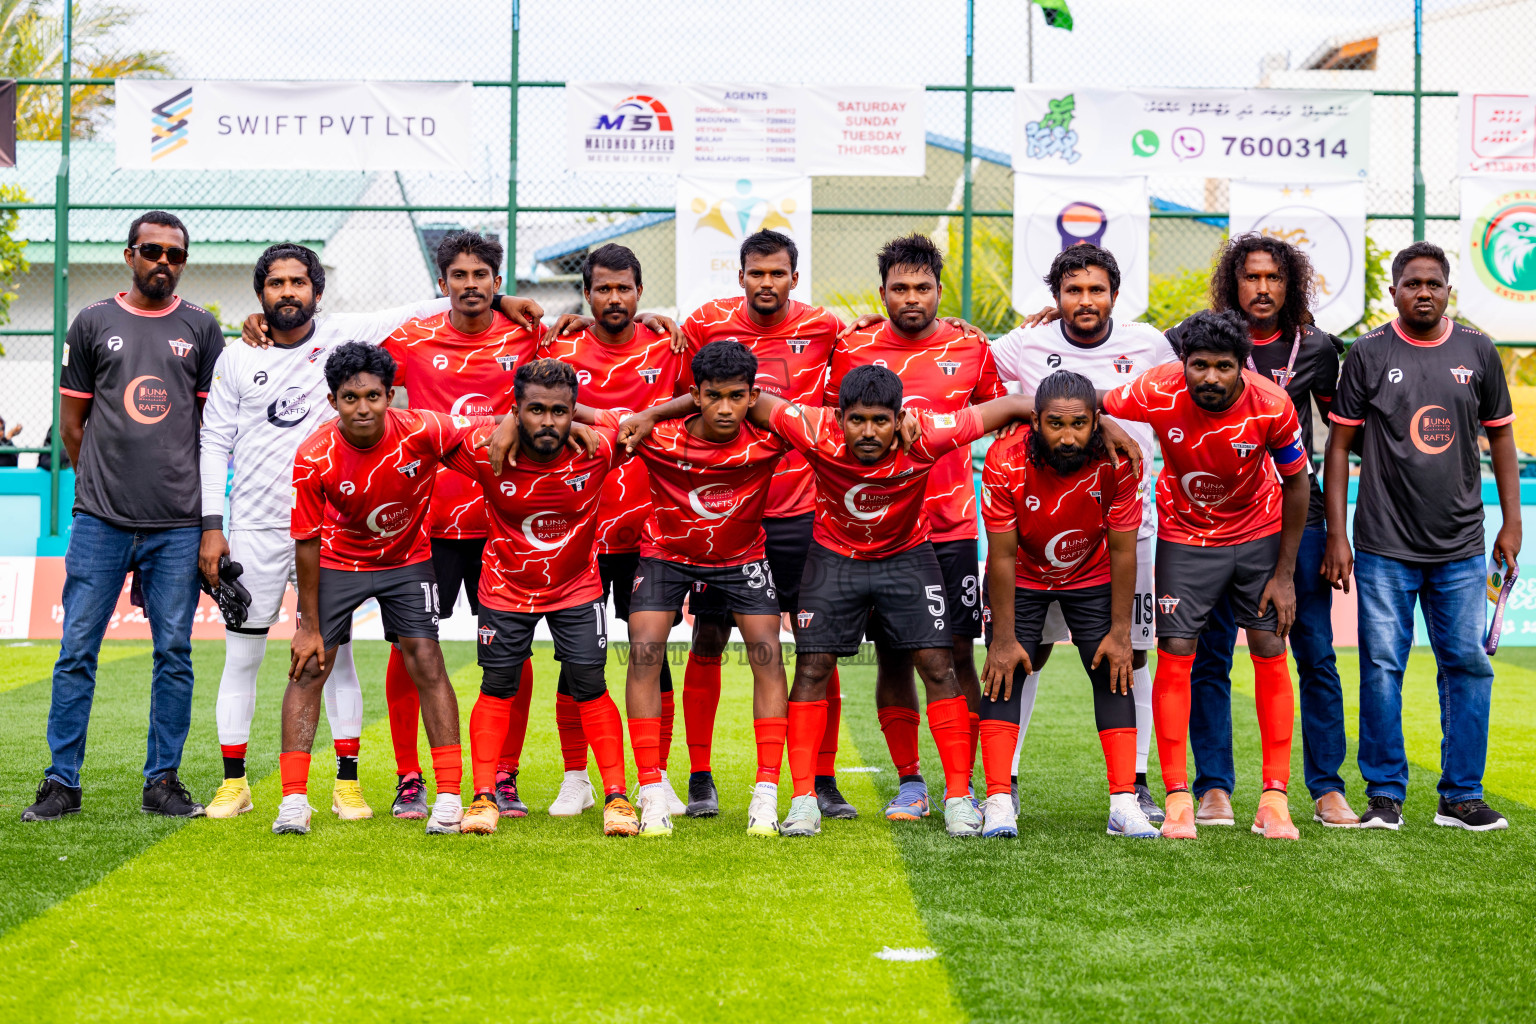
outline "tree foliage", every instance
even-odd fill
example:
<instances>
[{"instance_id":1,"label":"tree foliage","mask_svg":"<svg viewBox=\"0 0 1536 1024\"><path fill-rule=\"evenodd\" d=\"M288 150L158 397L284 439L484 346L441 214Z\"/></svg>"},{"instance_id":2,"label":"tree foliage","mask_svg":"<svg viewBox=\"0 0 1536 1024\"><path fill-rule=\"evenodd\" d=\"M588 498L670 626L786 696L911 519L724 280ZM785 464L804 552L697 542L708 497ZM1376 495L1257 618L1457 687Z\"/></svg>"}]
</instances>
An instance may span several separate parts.
<instances>
[{"instance_id":1,"label":"tree foliage","mask_svg":"<svg viewBox=\"0 0 1536 1024\"><path fill-rule=\"evenodd\" d=\"M27 244L26 240L18 240L14 236L19 219L19 210L0 210L0 324L9 323L11 303L18 297L12 289L19 277L30 269L24 251ZM0 202L27 202L29 197L18 185L0 185ZM4 344L0 341L0 357L5 354Z\"/></svg>"}]
</instances>

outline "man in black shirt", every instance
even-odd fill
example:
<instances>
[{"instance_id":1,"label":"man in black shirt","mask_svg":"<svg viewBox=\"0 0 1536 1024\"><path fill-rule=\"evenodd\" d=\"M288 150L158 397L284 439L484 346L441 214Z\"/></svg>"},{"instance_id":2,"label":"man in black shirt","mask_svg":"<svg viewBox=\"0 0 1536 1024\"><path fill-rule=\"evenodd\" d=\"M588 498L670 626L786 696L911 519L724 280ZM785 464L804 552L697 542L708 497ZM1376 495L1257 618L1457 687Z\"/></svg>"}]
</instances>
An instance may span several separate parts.
<instances>
[{"instance_id":1,"label":"man in black shirt","mask_svg":"<svg viewBox=\"0 0 1536 1024\"><path fill-rule=\"evenodd\" d=\"M1346 802L1340 770L1346 751L1342 690L1335 659L1331 618L1332 588L1320 573L1327 538L1323 497L1312 460L1314 449L1313 402L1326 417L1336 392L1343 342L1314 326L1310 310L1314 275L1306 253L1279 239L1252 233L1233 238L1222 250L1210 287L1213 309L1237 309L1247 321L1254 348L1247 367L1286 389L1295 407L1308 457L1310 495L1308 518L1298 554L1294 579L1298 610L1289 638L1298 669L1305 781L1314 804L1314 819L1331 827L1354 827L1359 820ZM1191 679L1190 743L1197 771L1193 789L1200 802L1197 824L1233 824L1230 797L1236 782L1233 760L1230 673L1238 627L1225 600L1217 605L1199 642ZM1176 346L1181 328L1176 326L1167 333Z\"/></svg>"},{"instance_id":2,"label":"man in black shirt","mask_svg":"<svg viewBox=\"0 0 1536 1024\"><path fill-rule=\"evenodd\" d=\"M1511 399L1498 352L1486 334L1447 319L1449 262L1440 247L1420 241L1399 252L1393 259L1391 291L1399 317L1357 340L1344 364L1324 468L1329 538L1323 573L1345 589L1352 570L1359 588L1360 712L1358 760L1370 805L1360 826L1398 830L1409 776L1401 723L1403 675L1413 641L1415 600L1421 605L1437 665L1443 736L1436 824L1480 831L1507 828L1507 821L1482 800L1493 670L1482 644L1486 622L1483 505L1478 431L1487 432L1503 521L1493 544L1495 558L1514 569L1523 537ZM1345 528L1349 447L1364 432L1352 552Z\"/></svg>"},{"instance_id":3,"label":"man in black shirt","mask_svg":"<svg viewBox=\"0 0 1536 1024\"><path fill-rule=\"evenodd\" d=\"M156 210L133 221L124 255L134 277L130 290L84 308L69 327L61 376L61 440L76 470L75 503L67 554L62 647L54 670L47 736L53 760L23 821L52 820L80 809L80 778L100 645L128 573L139 572L155 646L142 810L186 818L203 814L176 775L190 722L193 679L190 632L198 600L197 564L201 532L201 499L197 448L200 413L224 339L214 316L174 294L188 255L188 233L179 218Z\"/></svg>"}]
</instances>

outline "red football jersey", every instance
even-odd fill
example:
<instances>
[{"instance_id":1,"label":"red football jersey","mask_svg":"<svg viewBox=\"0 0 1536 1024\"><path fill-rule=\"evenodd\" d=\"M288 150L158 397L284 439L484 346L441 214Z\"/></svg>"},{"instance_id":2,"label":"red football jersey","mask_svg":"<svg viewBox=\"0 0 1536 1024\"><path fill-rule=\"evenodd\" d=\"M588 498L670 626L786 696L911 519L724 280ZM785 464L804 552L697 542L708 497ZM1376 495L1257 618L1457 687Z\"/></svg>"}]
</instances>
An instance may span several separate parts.
<instances>
[{"instance_id":1,"label":"red football jersey","mask_svg":"<svg viewBox=\"0 0 1536 1024\"><path fill-rule=\"evenodd\" d=\"M853 367L870 364L886 366L898 374L903 383L903 405L937 413L955 413L966 406L1000 397L1007 392L998 379L991 351L985 341L970 338L945 322L937 320L935 332L921 342L908 342L893 334L888 321L848 336L837 343L831 359L823 404L836 408L841 380ZM978 537L974 503L974 485L969 451L960 450L945 457L929 474L926 509L935 542Z\"/></svg>"},{"instance_id":2,"label":"red football jersey","mask_svg":"<svg viewBox=\"0 0 1536 1024\"><path fill-rule=\"evenodd\" d=\"M685 419L670 420L657 425L636 450L648 466L652 505L641 539L640 555L693 565L730 566L763 559L765 538L761 522L776 464L789 447L779 436L743 422L736 439L718 444L692 435L685 426L696 414Z\"/></svg>"},{"instance_id":3,"label":"red football jersey","mask_svg":"<svg viewBox=\"0 0 1536 1024\"><path fill-rule=\"evenodd\" d=\"M620 459L614 447L616 420L599 427L600 443L596 457L566 447L554 461L543 463L524 456L497 477L491 471L488 450L476 446L492 432L485 426L472 432L469 441L448 455L446 466L475 480L485 493L490 527L478 593L480 604L498 610L523 613L554 611L602 599L602 588L595 561L594 540L604 479Z\"/></svg>"},{"instance_id":4,"label":"red football jersey","mask_svg":"<svg viewBox=\"0 0 1536 1024\"><path fill-rule=\"evenodd\" d=\"M670 335L654 332L636 321L631 341L623 347L610 347L589 330L561 338L540 347L538 356L556 358L577 368L579 402L590 407L626 413L639 412L676 396L684 358L670 350ZM642 529L649 514L651 494L644 462L631 458L607 477L596 534L597 551L602 554L633 552L640 547Z\"/></svg>"},{"instance_id":5,"label":"red football jersey","mask_svg":"<svg viewBox=\"0 0 1536 1024\"><path fill-rule=\"evenodd\" d=\"M1104 396L1104 411L1112 416L1149 423L1157 434L1165 463L1156 487L1160 538L1192 546L1229 546L1272 535L1281 530L1281 489L1274 469L1287 476L1306 470L1307 462L1297 415L1287 392L1252 371L1242 370L1245 387L1235 404L1218 414L1198 407L1187 390L1182 362L1159 365Z\"/></svg>"},{"instance_id":6,"label":"red football jersey","mask_svg":"<svg viewBox=\"0 0 1536 1024\"><path fill-rule=\"evenodd\" d=\"M293 481L294 494L290 534L296 541L321 537L321 566L337 569L378 570L413 564L430 558L428 512L437 471L445 455L457 447L471 428L495 426L492 417L451 417L433 411L386 409L385 433L379 442L367 449L354 447L341 433L338 420L331 419L301 444L295 458Z\"/></svg>"},{"instance_id":7,"label":"red football jersey","mask_svg":"<svg viewBox=\"0 0 1536 1024\"><path fill-rule=\"evenodd\" d=\"M394 383L406 387L410 408L459 416L506 415L514 405L513 388L516 367L533 357L539 337L496 312L491 328L470 336L453 328L448 311L433 316L405 322L382 343L399 365ZM478 538L489 534L483 496L479 486L465 476L440 468L431 509L431 537Z\"/></svg>"},{"instance_id":8,"label":"red football jersey","mask_svg":"<svg viewBox=\"0 0 1536 1024\"><path fill-rule=\"evenodd\" d=\"M921 438L905 453L898 448L874 465L866 465L850 454L833 408L798 408L785 404L774 409L771 421L774 430L806 456L816 478L817 508L812 540L847 557L866 560L885 558L932 539L927 497L930 478L949 455L983 435L980 413L969 407L954 413L924 414Z\"/></svg>"},{"instance_id":9,"label":"red football jersey","mask_svg":"<svg viewBox=\"0 0 1536 1024\"><path fill-rule=\"evenodd\" d=\"M1029 455L1030 431L1026 429L1008 441L994 444L988 452L982 474L982 512L988 532L1017 531L1016 586L1033 590L1077 589L1111 582L1107 531L1137 531L1144 514L1136 476L1131 472L1129 460L1122 460L1118 469L1108 459L1093 462L1065 478L1048 466L1034 466Z\"/></svg>"},{"instance_id":10,"label":"red football jersey","mask_svg":"<svg viewBox=\"0 0 1536 1024\"><path fill-rule=\"evenodd\" d=\"M804 406L820 406L827 365L838 334L845 326L837 317L820 307L812 307L791 299L784 319L772 328L764 328L752 322L744 296L710 301L698 309L684 322L681 329L688 343L682 377L682 388L692 386L691 360L704 345L719 340L736 340L755 352L759 365L757 385L765 391ZM815 489L810 467L798 452L788 452L780 462L770 492L766 518L781 518L812 513L815 507Z\"/></svg>"}]
</instances>

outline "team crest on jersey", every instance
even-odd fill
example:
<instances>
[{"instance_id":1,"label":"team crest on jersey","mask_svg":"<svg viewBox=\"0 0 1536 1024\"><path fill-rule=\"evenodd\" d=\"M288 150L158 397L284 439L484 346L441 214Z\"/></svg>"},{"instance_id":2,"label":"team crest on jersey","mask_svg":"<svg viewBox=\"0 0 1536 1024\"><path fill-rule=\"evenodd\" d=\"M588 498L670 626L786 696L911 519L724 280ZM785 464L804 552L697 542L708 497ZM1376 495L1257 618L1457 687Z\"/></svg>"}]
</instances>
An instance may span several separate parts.
<instances>
[{"instance_id":1,"label":"team crest on jersey","mask_svg":"<svg viewBox=\"0 0 1536 1024\"><path fill-rule=\"evenodd\" d=\"M1282 367L1271 370L1271 373L1277 384L1283 388L1288 387L1289 383L1296 377L1296 373L1288 368Z\"/></svg>"},{"instance_id":2,"label":"team crest on jersey","mask_svg":"<svg viewBox=\"0 0 1536 1024\"><path fill-rule=\"evenodd\" d=\"M894 479L901 479L910 476L915 471L910 467L902 469L895 474L894 475Z\"/></svg>"},{"instance_id":3,"label":"team crest on jersey","mask_svg":"<svg viewBox=\"0 0 1536 1024\"><path fill-rule=\"evenodd\" d=\"M420 468L421 462L419 459L398 467L396 469L408 478L414 479Z\"/></svg>"},{"instance_id":4,"label":"team crest on jersey","mask_svg":"<svg viewBox=\"0 0 1536 1024\"><path fill-rule=\"evenodd\" d=\"M694 581L692 584L693 593L704 593L707 589L707 584L701 581Z\"/></svg>"},{"instance_id":5,"label":"team crest on jersey","mask_svg":"<svg viewBox=\"0 0 1536 1024\"><path fill-rule=\"evenodd\" d=\"M809 343L809 340L799 339L793 339L788 342L788 346L794 354L803 354Z\"/></svg>"},{"instance_id":6,"label":"team crest on jersey","mask_svg":"<svg viewBox=\"0 0 1536 1024\"><path fill-rule=\"evenodd\" d=\"M169 339L168 343L173 352L179 357L183 358L189 353L192 348L192 343L188 342L183 339Z\"/></svg>"},{"instance_id":7,"label":"team crest on jersey","mask_svg":"<svg viewBox=\"0 0 1536 1024\"><path fill-rule=\"evenodd\" d=\"M1046 361L1047 366L1053 369L1059 368L1062 362L1060 354L1052 353L1047 356Z\"/></svg>"},{"instance_id":8,"label":"team crest on jersey","mask_svg":"<svg viewBox=\"0 0 1536 1024\"><path fill-rule=\"evenodd\" d=\"M1112 364L1116 372L1122 374L1129 374L1133 371L1134 363L1130 358L1122 355L1114 359Z\"/></svg>"},{"instance_id":9,"label":"team crest on jersey","mask_svg":"<svg viewBox=\"0 0 1536 1024\"><path fill-rule=\"evenodd\" d=\"M1467 384L1473 375L1473 371L1467 368L1463 364L1450 370L1458 384Z\"/></svg>"},{"instance_id":10,"label":"team crest on jersey","mask_svg":"<svg viewBox=\"0 0 1536 1024\"><path fill-rule=\"evenodd\" d=\"M797 614L797 621L800 628L805 629L809 627L814 617L814 612L802 609Z\"/></svg>"},{"instance_id":11,"label":"team crest on jersey","mask_svg":"<svg viewBox=\"0 0 1536 1024\"><path fill-rule=\"evenodd\" d=\"M481 645L490 645L494 642L496 635L496 631L488 627L481 626L477 629L478 641Z\"/></svg>"},{"instance_id":12,"label":"team crest on jersey","mask_svg":"<svg viewBox=\"0 0 1536 1024\"><path fill-rule=\"evenodd\" d=\"M658 378L661 372L661 368L645 368L636 372L645 380L647 384L654 384Z\"/></svg>"},{"instance_id":13,"label":"team crest on jersey","mask_svg":"<svg viewBox=\"0 0 1536 1024\"><path fill-rule=\"evenodd\" d=\"M1252 452L1258 448L1258 445L1248 442L1235 441L1230 443L1234 450L1238 452L1239 457L1246 459Z\"/></svg>"},{"instance_id":14,"label":"team crest on jersey","mask_svg":"<svg viewBox=\"0 0 1536 1024\"><path fill-rule=\"evenodd\" d=\"M312 364L316 361L316 360L324 351L324 346L317 345L312 347L307 356L307 361Z\"/></svg>"},{"instance_id":15,"label":"team crest on jersey","mask_svg":"<svg viewBox=\"0 0 1536 1024\"><path fill-rule=\"evenodd\" d=\"M253 382L257 385L263 385L267 383L268 377L265 371L257 371L253 378Z\"/></svg>"},{"instance_id":16,"label":"team crest on jersey","mask_svg":"<svg viewBox=\"0 0 1536 1024\"><path fill-rule=\"evenodd\" d=\"M583 475L568 478L566 482L573 490L578 492L583 491L590 477L590 474L581 474Z\"/></svg>"},{"instance_id":17,"label":"team crest on jersey","mask_svg":"<svg viewBox=\"0 0 1536 1024\"><path fill-rule=\"evenodd\" d=\"M355 482L348 480L344 480L339 485L339 489L342 494L350 495L354 493L356 489Z\"/></svg>"},{"instance_id":18,"label":"team crest on jersey","mask_svg":"<svg viewBox=\"0 0 1536 1024\"><path fill-rule=\"evenodd\" d=\"M448 357L444 354L436 354L432 360L432 364L435 369L442 370L447 368L449 362Z\"/></svg>"},{"instance_id":19,"label":"team crest on jersey","mask_svg":"<svg viewBox=\"0 0 1536 1024\"><path fill-rule=\"evenodd\" d=\"M1088 492L1095 501L1102 501L1102 492L1099 490L1091 490Z\"/></svg>"},{"instance_id":20,"label":"team crest on jersey","mask_svg":"<svg viewBox=\"0 0 1536 1024\"><path fill-rule=\"evenodd\" d=\"M954 376L962 364L960 362L951 360L935 360L936 364L946 376Z\"/></svg>"},{"instance_id":21,"label":"team crest on jersey","mask_svg":"<svg viewBox=\"0 0 1536 1024\"><path fill-rule=\"evenodd\" d=\"M513 355L500 355L495 357L496 361L504 372L511 372L515 369L517 361L517 356Z\"/></svg>"},{"instance_id":22,"label":"team crest on jersey","mask_svg":"<svg viewBox=\"0 0 1536 1024\"><path fill-rule=\"evenodd\" d=\"M1158 603L1161 610L1165 615L1172 615L1180 602L1180 598L1166 595L1158 599Z\"/></svg>"}]
</instances>

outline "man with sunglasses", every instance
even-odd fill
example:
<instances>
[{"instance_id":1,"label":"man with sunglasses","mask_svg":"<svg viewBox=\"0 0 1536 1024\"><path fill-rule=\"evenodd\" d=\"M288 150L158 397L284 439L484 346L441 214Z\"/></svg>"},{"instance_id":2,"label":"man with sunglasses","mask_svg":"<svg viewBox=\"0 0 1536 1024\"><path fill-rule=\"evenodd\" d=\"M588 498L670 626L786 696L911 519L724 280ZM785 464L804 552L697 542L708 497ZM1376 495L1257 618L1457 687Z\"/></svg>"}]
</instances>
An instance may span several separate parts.
<instances>
[{"instance_id":1,"label":"man with sunglasses","mask_svg":"<svg viewBox=\"0 0 1536 1024\"><path fill-rule=\"evenodd\" d=\"M124 257L133 275L129 290L84 308L69 327L60 382L62 443L76 471L74 512L67 552L62 646L54 669L47 737L53 759L23 821L54 820L81 809L81 771L101 642L130 571L138 576L153 637L150 715L142 811L174 817L197 817L205 813L179 780L177 772L190 723L193 682L190 635L197 602L201 506L198 448L199 417L224 340L214 316L174 294L188 257L188 235L182 222L169 212L151 211L133 220Z\"/></svg>"}]
</instances>

